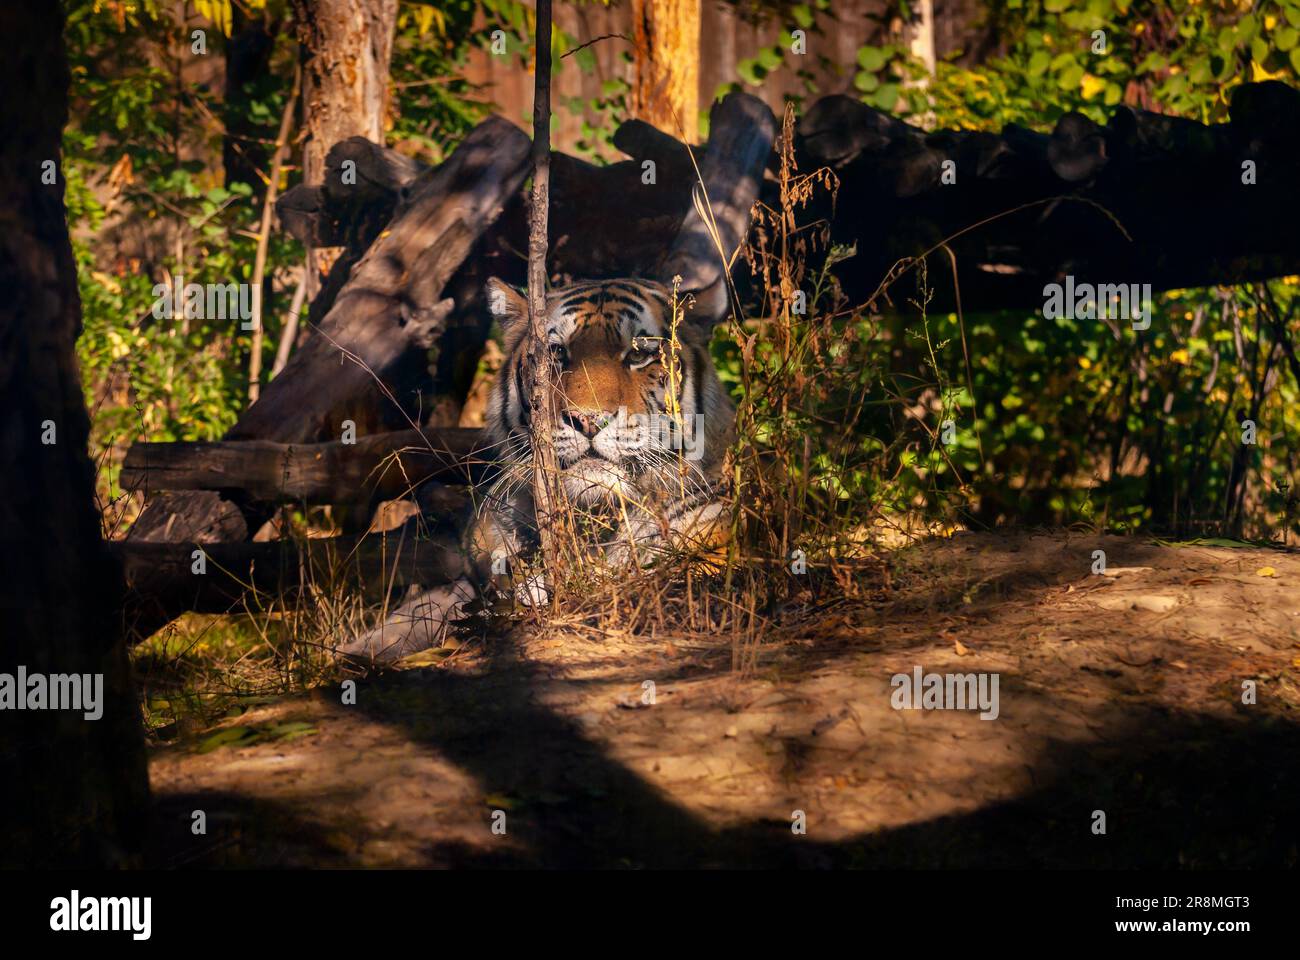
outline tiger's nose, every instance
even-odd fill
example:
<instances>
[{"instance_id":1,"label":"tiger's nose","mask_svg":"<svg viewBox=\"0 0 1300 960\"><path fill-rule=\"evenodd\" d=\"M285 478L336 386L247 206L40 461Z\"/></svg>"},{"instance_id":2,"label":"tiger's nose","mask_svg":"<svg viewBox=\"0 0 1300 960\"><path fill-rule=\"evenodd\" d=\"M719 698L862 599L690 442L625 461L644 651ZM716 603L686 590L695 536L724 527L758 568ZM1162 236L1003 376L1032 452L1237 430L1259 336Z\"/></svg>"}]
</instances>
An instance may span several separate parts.
<instances>
[{"instance_id":1,"label":"tiger's nose","mask_svg":"<svg viewBox=\"0 0 1300 960\"><path fill-rule=\"evenodd\" d=\"M594 438L604 425L607 418L603 414L569 410L563 413L564 422L573 429L589 439Z\"/></svg>"}]
</instances>

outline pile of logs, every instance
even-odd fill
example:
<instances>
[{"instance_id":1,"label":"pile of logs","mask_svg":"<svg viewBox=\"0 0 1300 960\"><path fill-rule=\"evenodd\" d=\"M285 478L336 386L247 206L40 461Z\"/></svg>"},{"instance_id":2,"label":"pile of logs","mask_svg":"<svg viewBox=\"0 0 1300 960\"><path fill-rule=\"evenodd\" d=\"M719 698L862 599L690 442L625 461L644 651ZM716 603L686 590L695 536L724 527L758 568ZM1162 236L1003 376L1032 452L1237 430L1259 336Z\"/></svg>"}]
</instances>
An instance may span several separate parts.
<instances>
[{"instance_id":1,"label":"pile of logs","mask_svg":"<svg viewBox=\"0 0 1300 960\"><path fill-rule=\"evenodd\" d=\"M833 242L857 245L857 254L836 271L852 302L868 298L898 259L917 256L944 241L956 256L961 304L967 309L1036 307L1043 303L1043 287L1068 275L1089 283L1150 283L1155 291L1237 283L1300 273L1300 238L1294 229L1300 206L1300 92L1275 80L1233 88L1229 123L1208 125L1119 105L1104 127L1075 112L1060 117L1050 135L1009 124L1000 134L970 131L923 132L845 96L827 97L813 104L797 126L797 157L803 171L829 166L842 182L834 211L824 205L819 213L833 219ZM929 271L937 308L951 308L955 299L948 256L942 254Z\"/></svg>"},{"instance_id":2,"label":"pile of logs","mask_svg":"<svg viewBox=\"0 0 1300 960\"><path fill-rule=\"evenodd\" d=\"M442 485L470 483L487 458L475 431L452 427L489 332L481 291L490 275L521 285L524 279L527 221L524 197L530 142L518 128L496 117L478 126L442 165L430 169L358 137L336 145L328 154L325 184L292 188L276 204L283 227L305 244L343 248L310 312L313 327L306 342L218 443L137 443L127 453L121 477L122 487L146 492L146 507L125 541L113 544L125 567L129 591L127 626L139 637L147 636L184 610L236 610L246 588L293 590L316 565L347 569L387 589L407 583L437 583L460 574L454 528L417 535L423 523L386 536L361 536L379 502L410 496L446 515L466 499L446 494ZM602 168L559 154L551 162L551 272L554 283L573 277L649 276L668 281L681 275L684 289L724 293L706 300L718 320L727 306L721 245L729 255L741 244L773 148L776 124L769 109L752 96L733 95L714 106L711 141L691 159L684 146L639 123L628 124L617 135L634 159ZM249 542L283 502L342 505L352 524L343 537L301 544ZM691 202L696 187L710 198L717 241ZM349 421L356 440L340 436ZM647 178L644 160L659 165Z\"/></svg>"},{"instance_id":3,"label":"pile of logs","mask_svg":"<svg viewBox=\"0 0 1300 960\"><path fill-rule=\"evenodd\" d=\"M227 609L248 584L273 589L302 577L303 556L282 544L248 542L281 502L347 505L359 535L378 502L470 480L485 457L475 432L453 428L489 332L481 291L490 275L522 286L526 269L528 137L511 123L492 117L474 130L445 162L433 169L357 137L336 145L328 155L325 183L290 189L276 204L282 227L307 245L343 248L310 309L311 335L219 443L133 445L126 458L122 486L146 491L147 505L127 540L116 544L133 591L127 624L143 637L185 609ZM1150 283L1154 289L1232 283L1300 272L1300 237L1290 228L1300 211L1300 93L1274 81L1235 88L1230 123L1212 126L1120 107L1105 127L1068 113L1049 135L1010 125L1000 133L920 130L841 95L818 100L796 126L794 151L801 172L829 167L841 181L835 203L820 197L806 216L828 220L834 243L856 244L856 255L834 267L841 285L855 303L870 296L896 263L945 246L956 256L956 286L947 265L929 272L938 309L960 300L967 309L1041 306L1044 286L1072 273L1080 282ZM713 107L708 144L692 148L638 120L621 125L613 142L631 158L602 168L559 153L552 158L549 271L553 281L621 276L683 277L683 289L721 291L721 256L693 198L704 193L728 255L745 239L755 199L777 206L775 118L760 100L735 93ZM407 553L393 582L434 582L459 569L451 532ZM392 547L382 538L356 536L322 545L362 569L387 562ZM190 559L199 545L211 561L203 578L192 575ZM339 440L343 421L355 423L356 443ZM742 299L748 294L743 268L734 276ZM726 298L709 302L720 315Z\"/></svg>"}]
</instances>

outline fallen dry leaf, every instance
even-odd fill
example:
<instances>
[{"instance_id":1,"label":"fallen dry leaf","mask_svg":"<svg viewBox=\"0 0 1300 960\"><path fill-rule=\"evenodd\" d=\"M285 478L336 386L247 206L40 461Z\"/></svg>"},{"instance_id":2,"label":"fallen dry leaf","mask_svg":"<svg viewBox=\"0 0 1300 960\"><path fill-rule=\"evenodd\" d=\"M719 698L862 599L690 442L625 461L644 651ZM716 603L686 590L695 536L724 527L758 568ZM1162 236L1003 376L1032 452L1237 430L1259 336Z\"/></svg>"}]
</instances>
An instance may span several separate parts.
<instances>
[{"instance_id":1,"label":"fallen dry leaf","mask_svg":"<svg viewBox=\"0 0 1300 960\"><path fill-rule=\"evenodd\" d=\"M1256 576L1267 577L1275 577L1277 576L1275 568L1271 566L1266 566L1259 568L1256 572Z\"/></svg>"},{"instance_id":2,"label":"fallen dry leaf","mask_svg":"<svg viewBox=\"0 0 1300 960\"><path fill-rule=\"evenodd\" d=\"M954 649L958 656L967 656L971 651L958 640L954 642Z\"/></svg>"}]
</instances>

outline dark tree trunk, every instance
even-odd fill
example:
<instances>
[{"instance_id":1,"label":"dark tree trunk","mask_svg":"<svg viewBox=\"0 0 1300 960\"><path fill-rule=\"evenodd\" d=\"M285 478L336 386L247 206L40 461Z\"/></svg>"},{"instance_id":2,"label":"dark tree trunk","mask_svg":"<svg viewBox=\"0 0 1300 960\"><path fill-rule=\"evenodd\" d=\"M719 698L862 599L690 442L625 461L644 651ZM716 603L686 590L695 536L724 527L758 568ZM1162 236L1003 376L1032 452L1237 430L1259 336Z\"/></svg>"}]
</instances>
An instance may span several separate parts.
<instances>
[{"instance_id":1,"label":"dark tree trunk","mask_svg":"<svg viewBox=\"0 0 1300 960\"><path fill-rule=\"evenodd\" d=\"M94 500L94 470L87 453L89 426L73 349L82 322L75 270L64 213L60 139L66 117L69 76L63 47L61 11L57 3L0 4L0 32L13 47L0 61L0 88L21 93L0 99L0 216L6 227L0 234L0 447L0 674L89 674L102 674L102 717L88 721L82 711L0 709L0 866L125 866L137 861L147 797L147 780L138 710L131 688L121 622L123 575L104 547ZM54 161L58 182L42 183L43 163Z\"/></svg>"}]
</instances>

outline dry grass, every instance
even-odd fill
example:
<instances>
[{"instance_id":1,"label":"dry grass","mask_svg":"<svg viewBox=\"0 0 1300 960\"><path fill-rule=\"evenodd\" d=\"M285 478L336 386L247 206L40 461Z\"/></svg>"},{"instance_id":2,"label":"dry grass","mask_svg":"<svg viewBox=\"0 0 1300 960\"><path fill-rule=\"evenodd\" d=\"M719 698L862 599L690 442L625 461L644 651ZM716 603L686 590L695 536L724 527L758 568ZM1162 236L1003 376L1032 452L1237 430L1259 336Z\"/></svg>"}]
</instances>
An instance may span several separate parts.
<instances>
[{"instance_id":1,"label":"dry grass","mask_svg":"<svg viewBox=\"0 0 1300 960\"><path fill-rule=\"evenodd\" d=\"M246 583L241 605L221 614L187 613L135 648L132 660L144 703L146 724L151 729L205 725L251 703L335 682L361 672L357 666L337 659L333 652L340 639L370 631L386 618L403 590L387 572L381 582L367 582L360 576L352 555L327 548L335 528L328 512L292 513L285 509L275 520L275 538L295 542L299 559L296 583L268 592ZM393 544L387 569L395 573L401 560L403 537L428 537L433 533L418 516L385 542Z\"/></svg>"}]
</instances>

